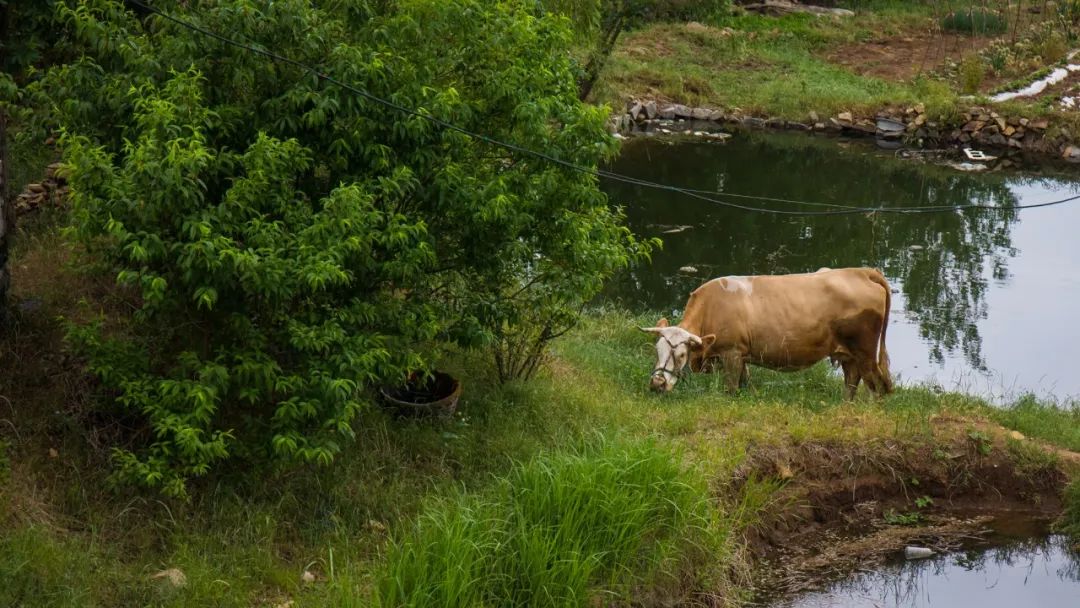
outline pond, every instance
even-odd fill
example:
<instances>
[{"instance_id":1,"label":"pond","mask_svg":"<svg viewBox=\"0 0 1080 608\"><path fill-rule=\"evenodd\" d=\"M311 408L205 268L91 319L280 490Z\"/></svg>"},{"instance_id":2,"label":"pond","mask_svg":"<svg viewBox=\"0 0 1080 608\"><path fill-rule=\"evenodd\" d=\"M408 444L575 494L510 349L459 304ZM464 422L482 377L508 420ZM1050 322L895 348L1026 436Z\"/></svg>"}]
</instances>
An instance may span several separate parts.
<instances>
[{"instance_id":1,"label":"pond","mask_svg":"<svg viewBox=\"0 0 1080 608\"><path fill-rule=\"evenodd\" d=\"M894 374L902 384L922 383L978 394L1001 403L1028 393L1064 402L1080 395L1080 375L1074 372L1080 348L1076 326L1080 297L1080 201L1042 208L1016 209L1012 207L1047 202L1080 194L1080 180L1066 168L971 172L903 157L903 151L884 151L870 143L796 134L753 132L738 133L727 141L639 137L628 140L609 170L640 179L694 189L825 204L870 207L993 205L1001 209L919 214L787 215L748 212L669 192L604 179L603 186L615 203L624 206L630 228L641 236L660 236L665 243L649 263L625 273L611 283L604 298L636 311L655 311L678 319L690 291L712 277L814 271L821 267L874 266L882 270L895 288L887 340ZM724 198L742 205L814 212L831 208L780 201ZM697 270L696 275L679 272L688 265Z\"/></svg>"},{"instance_id":2,"label":"pond","mask_svg":"<svg viewBox=\"0 0 1080 608\"><path fill-rule=\"evenodd\" d=\"M1065 537L1056 535L1030 537L1025 534L999 532L982 542L969 544L965 549L920 560L897 560L878 569L858 573L853 577L822 590L808 593L769 604L773 608L921 608L975 606L986 608L1015 608L1023 606L1036 606L1040 608L1072 608L1080 604L1080 554L1070 547Z\"/></svg>"}]
</instances>

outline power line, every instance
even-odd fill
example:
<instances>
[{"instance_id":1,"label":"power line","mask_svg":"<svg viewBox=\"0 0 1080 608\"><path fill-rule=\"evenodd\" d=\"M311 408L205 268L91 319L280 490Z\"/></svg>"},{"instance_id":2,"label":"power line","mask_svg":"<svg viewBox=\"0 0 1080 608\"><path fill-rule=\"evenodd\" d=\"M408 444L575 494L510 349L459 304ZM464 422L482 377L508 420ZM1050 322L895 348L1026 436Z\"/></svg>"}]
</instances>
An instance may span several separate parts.
<instances>
[{"instance_id":1,"label":"power line","mask_svg":"<svg viewBox=\"0 0 1080 608\"><path fill-rule=\"evenodd\" d=\"M749 212L791 216L830 216L881 213L906 214L953 212L971 209L1007 211L1053 206L1080 199L1080 195L1041 204L1005 206L974 204L947 206L899 207L862 207L748 195L690 189L635 178L604 170L581 166L538 151L480 134L378 96L339 80L311 66L268 50L243 43L168 14L139 0L125 0L182 27L235 47L305 70L320 79L340 87L371 101L410 116L421 118L441 127L497 147L540 159L573 171L614 181L676 193L717 205ZM714 198L716 196L830 207L827 211L794 211L750 206Z\"/></svg>"}]
</instances>

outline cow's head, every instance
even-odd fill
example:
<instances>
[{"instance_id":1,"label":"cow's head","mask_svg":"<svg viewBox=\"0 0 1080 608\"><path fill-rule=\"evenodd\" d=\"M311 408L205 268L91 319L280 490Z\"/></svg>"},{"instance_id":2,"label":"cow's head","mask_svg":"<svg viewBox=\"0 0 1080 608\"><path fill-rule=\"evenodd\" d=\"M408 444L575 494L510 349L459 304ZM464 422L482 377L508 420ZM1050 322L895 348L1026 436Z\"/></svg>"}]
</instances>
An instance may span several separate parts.
<instances>
[{"instance_id":1,"label":"cow's head","mask_svg":"<svg viewBox=\"0 0 1080 608\"><path fill-rule=\"evenodd\" d=\"M655 391L668 392L672 390L687 364L692 353L706 351L715 339L715 335L711 334L700 337L678 326L670 326L667 320L662 318L655 327L648 328L638 327L641 331L657 335L656 350L657 358L650 379L650 388Z\"/></svg>"}]
</instances>

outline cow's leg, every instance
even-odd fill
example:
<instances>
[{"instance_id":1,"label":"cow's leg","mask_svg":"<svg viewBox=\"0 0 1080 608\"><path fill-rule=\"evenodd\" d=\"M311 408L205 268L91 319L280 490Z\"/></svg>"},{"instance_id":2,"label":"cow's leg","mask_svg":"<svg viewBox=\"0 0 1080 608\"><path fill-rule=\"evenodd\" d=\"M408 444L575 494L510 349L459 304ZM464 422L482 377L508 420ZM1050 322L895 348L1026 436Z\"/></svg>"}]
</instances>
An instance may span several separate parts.
<instances>
[{"instance_id":1,"label":"cow's leg","mask_svg":"<svg viewBox=\"0 0 1080 608\"><path fill-rule=\"evenodd\" d=\"M845 359L840 362L843 370L845 390L844 391L844 400L851 400L855 397L861 378L859 371L859 367L856 362L850 359Z\"/></svg>"},{"instance_id":2,"label":"cow's leg","mask_svg":"<svg viewBox=\"0 0 1080 608\"><path fill-rule=\"evenodd\" d=\"M749 374L748 365L744 362L742 363L741 370L739 380L739 389L746 389L749 385Z\"/></svg>"},{"instance_id":3,"label":"cow's leg","mask_svg":"<svg viewBox=\"0 0 1080 608\"><path fill-rule=\"evenodd\" d=\"M737 393L744 375L746 364L742 353L736 350L730 350L722 353L721 358L725 374L727 388L730 393Z\"/></svg>"}]
</instances>

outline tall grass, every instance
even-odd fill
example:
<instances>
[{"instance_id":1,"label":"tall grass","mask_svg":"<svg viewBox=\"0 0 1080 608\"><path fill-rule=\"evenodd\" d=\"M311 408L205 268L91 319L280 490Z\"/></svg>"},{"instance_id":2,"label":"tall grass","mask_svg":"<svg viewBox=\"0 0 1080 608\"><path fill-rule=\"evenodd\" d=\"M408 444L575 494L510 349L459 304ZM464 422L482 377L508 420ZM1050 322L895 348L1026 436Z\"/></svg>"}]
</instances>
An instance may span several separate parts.
<instances>
[{"instance_id":1,"label":"tall grass","mask_svg":"<svg viewBox=\"0 0 1080 608\"><path fill-rule=\"evenodd\" d=\"M1006 32L1008 28L1007 20L999 13L979 8L969 8L968 10L952 12L944 17L940 23L944 31L975 35L998 35Z\"/></svg>"},{"instance_id":2,"label":"tall grass","mask_svg":"<svg viewBox=\"0 0 1080 608\"><path fill-rule=\"evenodd\" d=\"M652 442L601 441L597 447L554 455L544 455L520 465L484 495L461 495L433 504L411 530L393 544L377 590L378 606L414 606L467 607L484 605L554 607L585 606L597 600L628 597L637 587L674 597L685 592L685 584L706 575L697 569L704 560L695 558L721 538L714 526L705 483L696 474L683 470L674 454Z\"/></svg>"}]
</instances>

